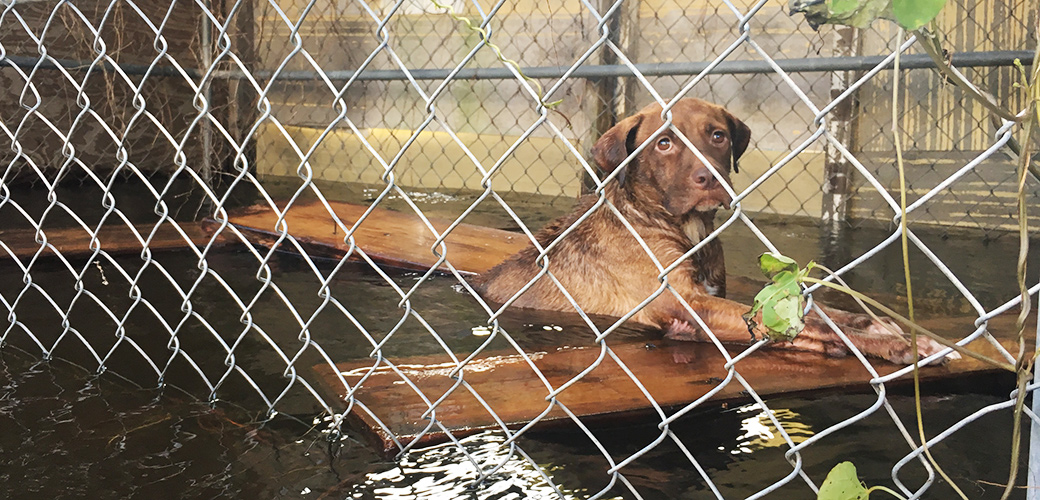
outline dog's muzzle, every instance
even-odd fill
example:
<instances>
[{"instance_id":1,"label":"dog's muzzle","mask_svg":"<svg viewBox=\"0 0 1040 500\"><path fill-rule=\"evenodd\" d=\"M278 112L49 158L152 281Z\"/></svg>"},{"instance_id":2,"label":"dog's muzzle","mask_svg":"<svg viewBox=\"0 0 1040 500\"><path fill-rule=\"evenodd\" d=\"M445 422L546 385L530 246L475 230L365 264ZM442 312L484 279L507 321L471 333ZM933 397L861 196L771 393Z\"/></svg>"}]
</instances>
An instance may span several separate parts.
<instances>
[{"instance_id":1,"label":"dog's muzzle","mask_svg":"<svg viewBox=\"0 0 1040 500\"><path fill-rule=\"evenodd\" d=\"M724 189L719 187L704 194L703 198L694 205L694 210L700 212L707 212L728 207L732 201L731 195Z\"/></svg>"}]
</instances>

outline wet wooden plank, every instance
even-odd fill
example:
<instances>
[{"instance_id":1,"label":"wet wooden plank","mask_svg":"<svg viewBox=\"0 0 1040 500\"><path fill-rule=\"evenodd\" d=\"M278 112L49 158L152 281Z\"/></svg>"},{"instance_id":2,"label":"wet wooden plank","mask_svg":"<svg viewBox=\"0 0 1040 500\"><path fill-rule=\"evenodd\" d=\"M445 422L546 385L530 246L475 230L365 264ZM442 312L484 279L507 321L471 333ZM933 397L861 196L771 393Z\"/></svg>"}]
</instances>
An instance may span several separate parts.
<instances>
[{"instance_id":1,"label":"wet wooden plank","mask_svg":"<svg viewBox=\"0 0 1040 500\"><path fill-rule=\"evenodd\" d=\"M210 241L211 233L203 228L202 224L178 222L179 227L187 235L188 241L169 223L162 224L156 234L148 243L148 247L153 250L170 250L187 248L189 244L203 247ZM91 238L88 232L78 227L73 228L45 228L47 243L67 258L72 257L87 256L93 253L90 243ZM128 226L121 224L102 226L97 236L101 248L110 254L139 253L144 247ZM18 258L26 258L34 255L40 250L41 244L36 242L36 230L16 230L0 230L0 239ZM141 224L134 227L145 241L153 229L155 224ZM216 244L223 245L231 241L224 235L220 235ZM54 251L47 247L41 255L52 256Z\"/></svg>"},{"instance_id":2,"label":"wet wooden plank","mask_svg":"<svg viewBox=\"0 0 1040 500\"><path fill-rule=\"evenodd\" d=\"M375 262L398 268L422 271L428 270L437 260L431 249L435 239L417 215L376 208L354 233L356 244ZM465 273L477 274L484 272L529 244L527 237L520 233L461 223L447 238L447 254L454 267ZM288 231L310 256L337 259L345 256L350 246L344 242L344 233L339 231L327 209L319 203L301 203L292 207L286 216ZM281 251L295 252L295 247L286 241L278 243L279 233L275 231L277 216L265 205L258 205L230 213L229 221L252 244L268 248L278 244ZM727 282L728 293L732 298L750 300L761 288L763 282L732 275ZM351 227L364 213L368 206L336 202L330 202L330 206L344 223ZM430 221L439 232L445 230L453 221L431 217ZM207 219L205 225L211 231L220 226L215 220ZM447 267L443 265L439 269L447 272ZM359 260L354 254L351 260Z\"/></svg>"},{"instance_id":3,"label":"wet wooden plank","mask_svg":"<svg viewBox=\"0 0 1040 500\"><path fill-rule=\"evenodd\" d=\"M355 244L377 263L408 269L424 271L432 268L438 259L432 249L436 239L417 215L377 208L360 224L354 234ZM524 235L502 230L462 224L451 232L446 241L448 258L458 270L469 273L483 273L529 243ZM345 233L337 227L332 216L321 203L300 203L292 206L285 217L289 232L311 256L340 258L348 252L349 246L344 240ZM266 206L258 206L232 214L229 219L253 244L270 247L276 243L279 237L276 214ZM344 203L331 202L330 206L338 217L351 228L360 218L368 207ZM442 219L429 219L438 232L443 232L453 221ZM277 249L287 251L296 251L290 243L282 242ZM447 271L447 267L442 265L439 269Z\"/></svg>"},{"instance_id":4,"label":"wet wooden plank","mask_svg":"<svg viewBox=\"0 0 1040 500\"><path fill-rule=\"evenodd\" d=\"M654 403L669 414L706 395L726 380L725 359L712 344L660 341L653 348L643 343L610 344L611 351L637 378L653 399L648 399L614 359L606 355L598 366L556 397L569 410L580 417L585 425L616 424L619 419L660 421ZM462 375L466 382L507 426L517 430L549 408L536 427L544 428L566 424L571 418L547 401L550 391L523 357L512 351L485 355L467 366ZM869 372L854 358L830 358L803 352L763 349L739 362L738 371L759 396L766 398L810 392L869 390ZM385 365L374 367L371 359L338 364L336 371L325 365L315 367L326 388L342 401L345 391L337 370L352 387L367 377L354 395L406 445L415 438L421 446L445 441L446 436L436 430L422 435L429 421L420 418L429 406L399 375ZM458 387L436 409L436 418L457 437L499 427L491 413L464 387ZM530 359L553 388L558 387L575 377L601 357L600 347L562 347L551 351L531 353ZM422 356L391 360L431 402L449 391L456 382L448 376L453 366L447 356ZM962 359L937 367L922 368L922 380L938 383L987 375L991 376L971 379L989 387L999 371L973 359ZM355 405L349 417L375 446L390 455L398 450L390 434L370 415ZM745 386L732 378L701 409L749 401ZM884 376L902 367L875 359L874 366ZM997 351L987 343L977 342L971 347L992 356ZM887 385L891 387L910 382L909 375Z\"/></svg>"}]
</instances>

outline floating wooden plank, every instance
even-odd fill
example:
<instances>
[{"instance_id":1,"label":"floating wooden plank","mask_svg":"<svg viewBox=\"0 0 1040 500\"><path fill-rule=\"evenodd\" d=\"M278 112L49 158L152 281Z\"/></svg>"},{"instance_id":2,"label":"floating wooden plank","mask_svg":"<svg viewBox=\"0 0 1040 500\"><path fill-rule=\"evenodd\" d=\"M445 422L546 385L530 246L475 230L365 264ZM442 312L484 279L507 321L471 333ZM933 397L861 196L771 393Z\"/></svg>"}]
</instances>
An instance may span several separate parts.
<instances>
[{"instance_id":1,"label":"floating wooden plank","mask_svg":"<svg viewBox=\"0 0 1040 500\"><path fill-rule=\"evenodd\" d=\"M354 232L355 243L375 262L403 269L425 271L434 265L437 259L432 250L435 239L426 226L415 214L376 208ZM519 233L462 223L447 238L447 256L456 268L465 273L479 274L488 270L529 244L527 237ZM302 203L292 206L286 216L288 231L310 256L337 259L342 258L349 251L349 246L326 208L319 203ZM275 229L278 218L267 205L257 205L230 213L229 220L252 244L270 248L278 242L280 235ZM728 294L736 298L752 298L761 288L761 281L731 276L727 283ZM330 201L330 206L345 225L353 226L369 207ZM429 221L442 233L453 221L431 217ZM280 250L295 252L295 247L283 240L279 245ZM214 230L218 225L216 221L207 218L207 229ZM355 261L359 258L355 252L350 258ZM441 265L439 270L448 271L447 266Z\"/></svg>"},{"instance_id":2,"label":"floating wooden plank","mask_svg":"<svg viewBox=\"0 0 1040 500\"><path fill-rule=\"evenodd\" d=\"M437 260L433 247L436 239L418 215L376 208L358 227L353 236L357 245L375 262L401 268L424 271L433 267ZM466 224L462 224L452 230L446 241L448 258L458 270L470 273L484 272L528 244L528 239L523 235L507 231ZM350 247L344 240L345 235L326 208L319 203L300 203L292 206L285 217L288 231L311 256L342 258ZM276 214L267 206L258 206L231 214L229 221L254 244L270 247L276 243L279 237ZM353 227L368 207L343 203L331 202L330 206L338 217L349 227ZM451 224L450 220L433 218L429 220L438 232L442 233ZM282 242L278 250L295 251L292 245ZM446 271L447 267L442 265L440 269Z\"/></svg>"},{"instance_id":3,"label":"floating wooden plank","mask_svg":"<svg viewBox=\"0 0 1040 500\"><path fill-rule=\"evenodd\" d=\"M604 356L600 364L555 398L588 425L627 418L658 421L655 404L669 414L703 397L726 381L725 359L712 344L661 341L653 348L643 343L610 344L611 351L634 374L653 400L649 399L611 356ZM737 371L761 398L833 390L869 390L870 373L853 357L833 358L811 353L763 348L739 362ZM570 422L569 416L546 400L550 392L526 360L515 352L491 354L473 361L462 371L462 377L499 419L510 428L518 429L548 410L537 424L541 428ZM372 359L339 364L336 369L352 387L367 377L354 395L405 445L417 438L419 445L435 444L448 438L437 429L423 434L430 421L420 418L430 407L399 375L384 364L374 368ZM494 417L466 387L458 387L436 408L436 419L458 437L499 427ZM576 377L602 356L600 347L562 347L549 352L529 353L530 359L554 389ZM437 400L456 384L448 375L454 366L446 356L423 356L390 360L431 401ZM921 379L934 382L961 377L1005 373L973 359L961 359L942 366L922 368ZM399 451L391 436L371 415L354 405L350 417L376 447L389 454ZM745 386L731 378L701 409L749 401ZM325 383L342 400L345 390L336 372L326 365L314 367ZM902 367L875 359L874 367L884 376ZM981 340L971 347L995 356L993 347ZM894 387L912 380L907 375L888 385ZM979 384L992 384L992 377Z\"/></svg>"},{"instance_id":4,"label":"floating wooden plank","mask_svg":"<svg viewBox=\"0 0 1040 500\"><path fill-rule=\"evenodd\" d=\"M148 243L148 247L153 250L186 249L189 245L204 246L210 241L212 235L199 224L179 222L177 223L187 236L188 241L168 222L161 225L155 235ZM78 227L72 228L45 228L47 243L67 258L72 257L86 256L93 253L90 243L91 238L88 232ZM110 254L139 253L144 247L128 226L121 223L103 226L96 236L102 249ZM0 239L18 258L26 258L34 255L40 250L41 244L36 242L36 231L31 229L0 230ZM146 241L155 224L141 224L133 227ZM229 242L226 236L220 235L217 242L220 246ZM45 248L42 255L52 255L52 249Z\"/></svg>"}]
</instances>

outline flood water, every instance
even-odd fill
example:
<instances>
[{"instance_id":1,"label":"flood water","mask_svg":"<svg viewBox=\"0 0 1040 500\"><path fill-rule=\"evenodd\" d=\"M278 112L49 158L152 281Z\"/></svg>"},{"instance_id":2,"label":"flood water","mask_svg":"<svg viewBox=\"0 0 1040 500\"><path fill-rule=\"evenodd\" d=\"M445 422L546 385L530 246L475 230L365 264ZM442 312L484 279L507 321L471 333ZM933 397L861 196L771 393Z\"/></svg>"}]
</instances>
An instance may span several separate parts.
<instances>
[{"instance_id":1,"label":"flood water","mask_svg":"<svg viewBox=\"0 0 1040 500\"><path fill-rule=\"evenodd\" d=\"M260 286L255 257L242 248L219 249L207 262L225 281L204 277L191 297L195 313L207 321L188 318L178 334L181 349L192 359L174 358L162 390L153 369L123 340L106 363L108 372L95 375L96 362L76 333L103 356L118 342L116 322L88 297L80 297L69 318L77 332L63 331L60 315L32 288L16 310L19 320L47 347L58 343L56 360L40 362L40 348L19 328L10 329L0 354L0 498L236 498L479 499L556 498L553 489L529 463L508 453L499 433L484 433L465 439L469 458L448 444L414 451L396 460L382 457L348 426L344 435L330 437L319 404L299 383L289 388L276 406L280 413L267 420L263 398L236 371L219 385L216 404L206 402L210 386L226 372L224 344L238 344L235 361L270 400L286 388L285 364L272 345L291 356L301 349L297 316L311 317L311 336L334 361L366 358L373 348L357 328L317 295L318 280L300 257L279 253L270 263L278 293ZM743 498L788 475L792 468L783 457L787 447L761 408L751 405L696 411L672 427L726 498ZM186 316L170 279L186 290L201 276L196 257L188 252L160 252L154 256L165 272L150 264L142 273L143 293L154 313L132 301L127 282L110 261L71 261L72 267L85 270L85 287L116 312L129 311L125 331L160 369L170 357L169 334L157 315L173 326ZM945 469L972 498L999 498L1009 467L1010 412L986 415L932 450ZM910 450L883 410L805 450L803 467L818 483L836 463L852 459L865 483L891 485L891 466ZM518 444L568 498L587 498L609 485L607 460L582 431L566 428L528 433ZM939 233L921 235L987 308L1013 298L1017 242L1011 237L985 242ZM412 302L427 324L455 352L470 352L485 340L472 332L487 319L471 298L456 290L454 277L438 276L418 289ZM378 342L403 319L396 291L364 264L347 264L330 283L333 293ZM645 498L706 498L713 494L677 446L666 441L623 470L626 477ZM885 238L890 230L865 228L842 235L835 246L813 225L773 222L761 229L780 249L804 262L811 257L837 266ZM771 398L768 405L796 442L864 410L877 399L872 393ZM922 400L925 422L933 435L984 405L1004 400L1013 386L1007 378L985 377L971 383L937 388ZM969 317L972 310L935 268L916 253L912 263L918 317ZM571 319L525 315L506 319L508 330L526 347L589 342L592 336ZM848 275L851 286L901 307L902 262L895 246ZM660 435L655 423L625 422L623 426L592 430L617 461L637 451ZM424 325L407 317L382 351L388 356L431 354L442 349ZM729 271L735 276L756 277L755 258L762 250L749 231L738 226L724 233ZM76 291L68 269L56 259L40 259L32 267L32 280L66 308ZM21 272L9 261L0 263L0 295L10 300L25 288ZM229 289L245 303L254 302L250 319L268 335L242 334L241 309ZM908 393L894 393L888 399L906 422L913 422L914 401ZM811 491L797 478L768 498L810 498ZM471 458L483 464L506 463L477 489ZM420 279L418 272L388 271L390 279L406 289ZM116 260L132 277L143 265L138 255ZM912 463L900 477L916 485L924 477L921 467ZM312 348L300 357L300 369L323 362ZM632 329L619 331L617 337L654 339L655 333ZM563 208L548 208L529 217L535 227ZM948 498L953 492L939 484L925 497ZM624 487L616 486L606 498L633 498ZM509 221L499 216L478 213L477 222ZM331 273L337 262L317 261L318 269Z\"/></svg>"},{"instance_id":2,"label":"flood water","mask_svg":"<svg viewBox=\"0 0 1040 500\"><path fill-rule=\"evenodd\" d=\"M443 445L411 453L396 462L385 459L349 435L333 443L304 416L281 415L262 423L259 415L224 402L215 408L176 391L144 389L110 374L97 377L59 360L45 365L9 348L0 355L0 497L12 499L69 498L338 498L342 499L555 498L551 489L527 463L513 458L480 489L469 488L477 475L468 461L454 446ZM786 447L765 415L754 404L703 413L684 419L674 428L727 498L741 498L790 473L783 456ZM1006 481L1010 422L1006 413L987 416L932 450L950 474L974 498L999 498L999 484ZM839 461L853 460L867 484L888 484L892 457L904 456L908 446L897 438L889 418L879 414L844 430L837 439L817 444L804 454L806 471L818 478ZM522 448L548 472L569 498L584 498L606 485L604 458L578 431L562 431L533 433L521 441ZM646 498L703 498L711 493L677 448L664 444L626 469L626 476ZM875 398L869 394L770 400L771 408L796 442L812 435L813 431L869 407ZM930 395L922 401L929 428L943 429L975 408L1001 400L996 395L968 393ZM604 446L620 455L634 452L657 435L656 426L630 425L620 429L601 429L596 433ZM486 433L462 440L477 459L490 462L506 458L500 434ZM808 489L796 481L770 498L808 498ZM903 416L913 415L913 397L900 394L889 399ZM936 486L928 498L949 498L952 492ZM902 474L905 481L921 474Z\"/></svg>"}]
</instances>

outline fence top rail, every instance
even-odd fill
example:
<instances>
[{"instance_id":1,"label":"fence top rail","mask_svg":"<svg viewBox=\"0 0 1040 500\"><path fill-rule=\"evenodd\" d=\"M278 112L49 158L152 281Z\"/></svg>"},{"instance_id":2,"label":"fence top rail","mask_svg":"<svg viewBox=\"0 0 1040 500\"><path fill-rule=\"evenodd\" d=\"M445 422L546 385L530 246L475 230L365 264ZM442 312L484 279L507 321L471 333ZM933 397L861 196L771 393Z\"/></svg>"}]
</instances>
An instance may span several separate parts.
<instances>
[{"instance_id":1,"label":"fence top rail","mask_svg":"<svg viewBox=\"0 0 1040 500\"><path fill-rule=\"evenodd\" d=\"M886 56L853 56L776 59L777 65L786 72L803 73L841 71L867 71L882 63ZM1024 66L1031 66L1033 58L1032 51L1016 50L954 53L951 57L951 65L958 67L998 67L1013 66L1018 59ZM0 56L0 64L24 68L55 69L59 66L67 70L86 70L91 67L91 61L85 61L49 58L41 62L39 57L25 56ZM710 65L710 61L634 64L644 76L686 76L699 74ZM770 73L775 70L766 60L733 60L720 62L711 73L721 75ZM634 76L626 65L583 65L573 71L570 76L589 79ZM455 75L454 79L508 79L516 77L508 67L494 68L464 68ZM174 67L122 64L118 67L128 75L152 74L158 76L172 76L181 74ZM523 73L532 78L561 78L572 67L568 66L538 66L521 68ZM407 80L408 76L401 70L367 69L357 76L357 80ZM412 69L407 72L416 80L444 80L453 71L451 67L431 69ZM934 63L926 54L903 55L899 65L905 69L933 68ZM281 80L298 81L315 80L321 77L317 71L282 71L277 78ZM355 69L325 71L325 75L331 80L345 81L354 77ZM212 77L220 79L242 79L247 77L241 70L214 70ZM275 72L268 70L252 71L253 77L262 80L270 78ZM192 77L200 77L205 72L194 68L185 68L183 72ZM115 69L111 63L104 62L105 69ZM892 69L891 62L883 69Z\"/></svg>"}]
</instances>

